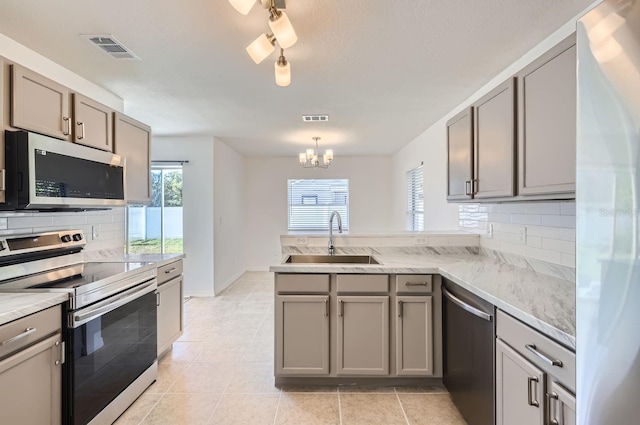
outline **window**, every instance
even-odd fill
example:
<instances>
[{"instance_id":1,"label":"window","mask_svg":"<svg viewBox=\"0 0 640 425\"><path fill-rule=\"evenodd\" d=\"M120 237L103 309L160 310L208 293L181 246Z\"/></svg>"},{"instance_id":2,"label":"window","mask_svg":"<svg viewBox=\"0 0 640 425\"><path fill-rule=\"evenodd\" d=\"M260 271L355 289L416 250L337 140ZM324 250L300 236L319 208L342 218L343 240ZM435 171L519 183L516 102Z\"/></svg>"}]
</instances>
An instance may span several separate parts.
<instances>
[{"instance_id":1,"label":"window","mask_svg":"<svg viewBox=\"0 0 640 425\"><path fill-rule=\"evenodd\" d=\"M150 205L128 205L127 210L127 230L126 251L131 254L154 253L183 253L183 220L182 187L182 164L151 165L151 177L152 193Z\"/></svg>"},{"instance_id":2,"label":"window","mask_svg":"<svg viewBox=\"0 0 640 425\"><path fill-rule=\"evenodd\" d=\"M424 201L423 186L424 182L423 173L423 166L421 165L407 172L407 229L415 231L424 231Z\"/></svg>"},{"instance_id":3,"label":"window","mask_svg":"<svg viewBox=\"0 0 640 425\"><path fill-rule=\"evenodd\" d=\"M293 231L313 231L328 230L329 220L332 211L338 211L341 217L343 230L349 230L349 198L348 179L288 179L288 230Z\"/></svg>"}]
</instances>

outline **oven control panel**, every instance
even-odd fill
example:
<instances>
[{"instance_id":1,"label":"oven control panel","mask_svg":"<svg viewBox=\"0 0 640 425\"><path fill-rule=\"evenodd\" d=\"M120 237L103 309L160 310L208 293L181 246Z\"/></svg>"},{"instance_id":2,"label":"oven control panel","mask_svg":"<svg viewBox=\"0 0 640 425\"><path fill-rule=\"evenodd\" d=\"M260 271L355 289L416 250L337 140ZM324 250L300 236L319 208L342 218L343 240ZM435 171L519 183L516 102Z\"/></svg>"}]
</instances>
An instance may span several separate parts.
<instances>
[{"instance_id":1,"label":"oven control panel","mask_svg":"<svg viewBox=\"0 0 640 425\"><path fill-rule=\"evenodd\" d=\"M83 230L63 230L65 231L50 232L38 234L9 236L0 238L0 266L3 266L3 260L7 260L10 256L12 262L18 257L22 255L30 255L35 252L38 252L57 249L75 249L79 250L83 248L86 243Z\"/></svg>"}]
</instances>

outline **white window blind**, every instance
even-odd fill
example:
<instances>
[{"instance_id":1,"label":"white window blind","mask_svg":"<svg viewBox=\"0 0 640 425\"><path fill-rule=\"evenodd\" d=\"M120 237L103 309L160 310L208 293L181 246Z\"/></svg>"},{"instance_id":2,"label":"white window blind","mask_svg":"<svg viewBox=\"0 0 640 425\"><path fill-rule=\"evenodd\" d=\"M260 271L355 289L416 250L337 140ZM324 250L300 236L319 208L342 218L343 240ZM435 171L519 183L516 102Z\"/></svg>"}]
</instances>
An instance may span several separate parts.
<instances>
[{"instance_id":1,"label":"white window blind","mask_svg":"<svg viewBox=\"0 0 640 425\"><path fill-rule=\"evenodd\" d=\"M288 179L288 230L293 231L311 231L328 230L329 220L332 211L338 211L342 220L343 230L348 230L349 226L349 179Z\"/></svg>"},{"instance_id":2,"label":"white window blind","mask_svg":"<svg viewBox=\"0 0 640 425\"><path fill-rule=\"evenodd\" d=\"M407 229L415 231L424 231L424 203L423 186L424 182L423 173L423 166L421 165L407 172Z\"/></svg>"}]
</instances>

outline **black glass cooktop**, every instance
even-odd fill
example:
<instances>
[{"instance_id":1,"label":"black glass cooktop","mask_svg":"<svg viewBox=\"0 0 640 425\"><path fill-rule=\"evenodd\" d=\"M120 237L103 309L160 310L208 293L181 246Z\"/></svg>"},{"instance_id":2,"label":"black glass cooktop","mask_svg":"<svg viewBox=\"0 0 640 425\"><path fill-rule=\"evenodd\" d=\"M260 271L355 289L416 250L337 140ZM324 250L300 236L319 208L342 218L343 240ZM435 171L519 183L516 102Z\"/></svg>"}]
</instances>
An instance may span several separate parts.
<instances>
[{"instance_id":1,"label":"black glass cooktop","mask_svg":"<svg viewBox=\"0 0 640 425\"><path fill-rule=\"evenodd\" d=\"M73 276L62 279L34 285L30 288L52 288L71 289L76 288L99 281L109 279L116 276L128 273L149 265L154 263L147 262L127 263L111 263L90 262L82 264L81 273Z\"/></svg>"}]
</instances>

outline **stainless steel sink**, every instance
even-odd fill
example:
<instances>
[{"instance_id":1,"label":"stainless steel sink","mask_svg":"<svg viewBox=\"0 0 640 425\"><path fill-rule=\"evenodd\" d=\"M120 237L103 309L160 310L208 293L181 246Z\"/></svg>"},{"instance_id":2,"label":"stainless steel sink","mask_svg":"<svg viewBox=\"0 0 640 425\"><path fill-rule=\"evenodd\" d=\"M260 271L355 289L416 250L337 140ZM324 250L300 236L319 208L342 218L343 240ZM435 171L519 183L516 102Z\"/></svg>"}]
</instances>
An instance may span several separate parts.
<instances>
[{"instance_id":1,"label":"stainless steel sink","mask_svg":"<svg viewBox=\"0 0 640 425\"><path fill-rule=\"evenodd\" d=\"M374 257L365 255L290 255L284 263L333 264L380 264Z\"/></svg>"}]
</instances>

